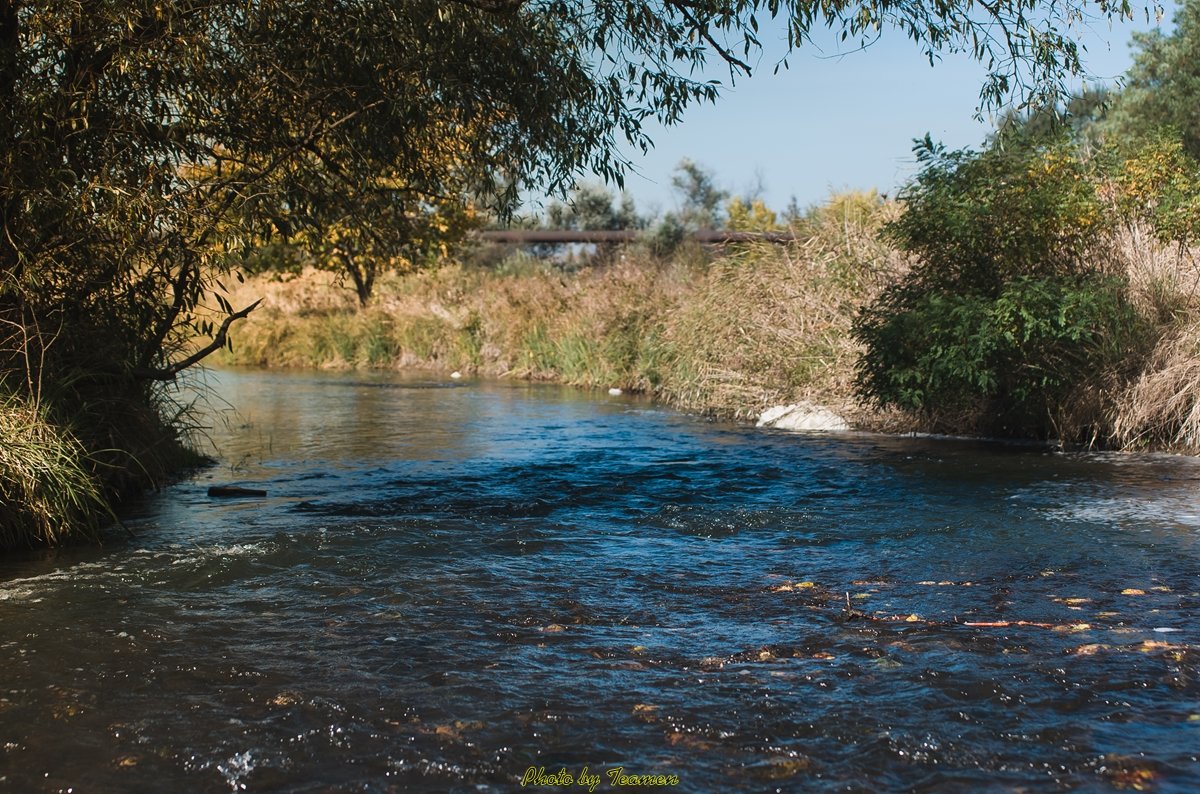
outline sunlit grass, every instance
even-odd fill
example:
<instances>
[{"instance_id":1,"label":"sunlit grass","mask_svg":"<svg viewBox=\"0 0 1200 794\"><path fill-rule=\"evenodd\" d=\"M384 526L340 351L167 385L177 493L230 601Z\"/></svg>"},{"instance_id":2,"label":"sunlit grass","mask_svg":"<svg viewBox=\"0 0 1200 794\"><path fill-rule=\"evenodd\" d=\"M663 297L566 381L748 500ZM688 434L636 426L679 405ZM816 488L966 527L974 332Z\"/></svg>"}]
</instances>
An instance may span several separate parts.
<instances>
[{"instance_id":1,"label":"sunlit grass","mask_svg":"<svg viewBox=\"0 0 1200 794\"><path fill-rule=\"evenodd\" d=\"M99 530L99 518L111 514L98 480L85 467L87 452L70 431L52 423L41 408L9 395L0 398L0 548L60 543L72 536L95 537Z\"/></svg>"}]
</instances>

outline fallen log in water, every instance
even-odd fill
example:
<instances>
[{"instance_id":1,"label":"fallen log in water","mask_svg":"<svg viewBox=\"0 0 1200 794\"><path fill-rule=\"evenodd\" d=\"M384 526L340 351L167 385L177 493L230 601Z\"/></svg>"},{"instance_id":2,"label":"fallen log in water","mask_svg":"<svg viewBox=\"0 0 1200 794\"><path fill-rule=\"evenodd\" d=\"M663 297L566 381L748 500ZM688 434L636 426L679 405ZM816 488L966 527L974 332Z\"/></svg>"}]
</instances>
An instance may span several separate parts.
<instances>
[{"instance_id":1,"label":"fallen log in water","mask_svg":"<svg viewBox=\"0 0 1200 794\"><path fill-rule=\"evenodd\" d=\"M247 488L236 486L210 486L207 493L209 497L229 498L246 497L263 497L267 496L267 490Z\"/></svg>"}]
</instances>

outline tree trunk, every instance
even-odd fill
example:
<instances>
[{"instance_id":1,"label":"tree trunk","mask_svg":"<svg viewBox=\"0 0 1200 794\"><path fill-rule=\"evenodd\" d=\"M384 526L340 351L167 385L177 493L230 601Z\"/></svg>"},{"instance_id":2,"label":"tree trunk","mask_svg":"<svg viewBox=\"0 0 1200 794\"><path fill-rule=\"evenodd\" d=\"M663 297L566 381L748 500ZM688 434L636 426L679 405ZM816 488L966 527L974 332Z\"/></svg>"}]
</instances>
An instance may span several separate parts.
<instances>
[{"instance_id":1,"label":"tree trunk","mask_svg":"<svg viewBox=\"0 0 1200 794\"><path fill-rule=\"evenodd\" d=\"M339 254L345 269L353 281L359 302L359 308L364 309L368 304L372 293L376 272L374 261L367 260L360 264L355 262L353 257L343 252Z\"/></svg>"},{"instance_id":2,"label":"tree trunk","mask_svg":"<svg viewBox=\"0 0 1200 794\"><path fill-rule=\"evenodd\" d=\"M19 0L0 0L0 278L19 276L20 256L14 244L17 222L17 215L20 210L19 189L16 178L17 152L16 108L20 42L19 17Z\"/></svg>"}]
</instances>

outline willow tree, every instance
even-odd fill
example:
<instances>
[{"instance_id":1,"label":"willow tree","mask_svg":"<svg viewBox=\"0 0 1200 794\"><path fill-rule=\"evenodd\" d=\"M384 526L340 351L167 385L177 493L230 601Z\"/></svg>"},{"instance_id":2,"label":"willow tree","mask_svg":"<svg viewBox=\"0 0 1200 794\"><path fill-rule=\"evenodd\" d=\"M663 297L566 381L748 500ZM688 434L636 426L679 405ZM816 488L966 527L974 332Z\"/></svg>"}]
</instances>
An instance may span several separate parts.
<instances>
[{"instance_id":1,"label":"willow tree","mask_svg":"<svg viewBox=\"0 0 1200 794\"><path fill-rule=\"evenodd\" d=\"M163 384L227 342L229 325L251 307L228 305L220 282L231 254L269 238L319 234L336 223L387 248L406 241L399 215L377 209L461 202L466 195L503 212L524 189L561 191L588 170L620 185L625 142L647 149L646 120L676 123L690 104L717 99L719 86L696 75L713 59L735 77L747 75L759 49L760 18L782 19L791 46L801 46L817 28L831 27L853 43L885 32L909 37L931 61L941 52L966 51L989 67L982 101L995 104L1018 88L1028 100L1051 93L1081 65L1067 23L1082 13L1083 0L938 0L829 0L285 0L0 0L0 390L23 400L48 403L60 422L71 422L103 472L129 471L128 459L96 450L135 450L130 415L155 425L154 399ZM1098 14L1128 13L1127 5L1100 0Z\"/></svg>"}]
</instances>

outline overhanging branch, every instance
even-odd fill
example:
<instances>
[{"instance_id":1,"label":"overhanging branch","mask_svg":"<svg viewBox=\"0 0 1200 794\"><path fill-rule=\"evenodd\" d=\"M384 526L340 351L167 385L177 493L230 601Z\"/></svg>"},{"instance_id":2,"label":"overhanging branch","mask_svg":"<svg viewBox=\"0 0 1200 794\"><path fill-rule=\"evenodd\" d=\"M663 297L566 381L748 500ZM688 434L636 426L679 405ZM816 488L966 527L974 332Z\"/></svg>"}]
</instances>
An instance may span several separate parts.
<instances>
[{"instance_id":1,"label":"overhanging branch","mask_svg":"<svg viewBox=\"0 0 1200 794\"><path fill-rule=\"evenodd\" d=\"M147 379L158 380L172 380L182 371L192 366L223 347L227 340L228 331L232 323L249 315L264 299L261 298L243 309L227 316L210 343L186 358L164 369L149 369L139 370L134 373Z\"/></svg>"}]
</instances>

